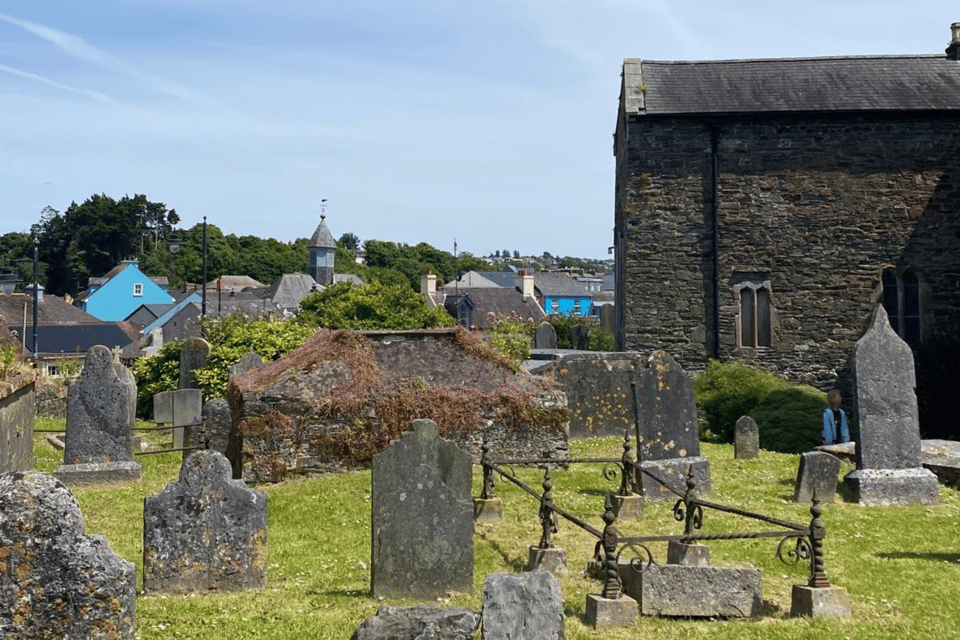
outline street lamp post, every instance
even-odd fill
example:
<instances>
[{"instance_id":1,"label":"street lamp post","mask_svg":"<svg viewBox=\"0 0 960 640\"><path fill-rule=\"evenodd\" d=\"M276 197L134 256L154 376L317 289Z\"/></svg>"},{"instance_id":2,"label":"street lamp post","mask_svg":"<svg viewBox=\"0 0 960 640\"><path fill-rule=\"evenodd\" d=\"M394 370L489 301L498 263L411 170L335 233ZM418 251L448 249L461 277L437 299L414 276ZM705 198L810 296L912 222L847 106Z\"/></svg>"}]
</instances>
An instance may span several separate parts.
<instances>
[{"instance_id":1,"label":"street lamp post","mask_svg":"<svg viewBox=\"0 0 960 640\"><path fill-rule=\"evenodd\" d=\"M33 321L32 326L33 336L33 340L32 344L33 348L35 361L39 361L38 334L38 302L39 294L38 271L38 255L39 239L36 234L33 240L34 247L33 262Z\"/></svg>"},{"instance_id":2,"label":"street lamp post","mask_svg":"<svg viewBox=\"0 0 960 640\"><path fill-rule=\"evenodd\" d=\"M202 274L202 298L201 317L205 318L207 305L206 287L207 275L207 261L208 257L207 242L207 217L203 216ZM168 239L168 247L172 253L176 253L179 249L182 242L175 234Z\"/></svg>"}]
</instances>

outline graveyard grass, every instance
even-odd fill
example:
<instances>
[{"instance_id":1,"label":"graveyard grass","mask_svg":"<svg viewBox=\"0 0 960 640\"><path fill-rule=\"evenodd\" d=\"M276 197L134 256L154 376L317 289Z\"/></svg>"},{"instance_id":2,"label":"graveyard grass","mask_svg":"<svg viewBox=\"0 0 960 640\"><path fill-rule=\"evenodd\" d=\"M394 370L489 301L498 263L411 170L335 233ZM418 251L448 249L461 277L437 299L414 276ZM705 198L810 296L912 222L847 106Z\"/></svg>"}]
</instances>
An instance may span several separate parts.
<instances>
[{"instance_id":1,"label":"graveyard grass","mask_svg":"<svg viewBox=\"0 0 960 640\"><path fill-rule=\"evenodd\" d=\"M682 638L960 638L960 491L940 486L941 503L935 506L866 507L842 501L825 505L825 570L832 584L846 588L852 599L852 618L846 622L789 618L791 585L807 581L807 566L788 567L775 558L778 539L719 541L710 543L713 565L749 565L762 569L764 613L756 620L702 620L639 618L636 628L595 631L583 623L586 594L600 592L600 584L582 575L595 541L563 520L553 542L567 551L569 573L561 579L566 611L566 636L571 639ZM268 494L269 586L255 591L174 596L137 595L137 637L147 639L184 638L349 638L358 624L382 604L405 605L413 601L378 601L369 595L370 531L370 472L356 471L258 486ZM712 461L713 501L806 524L810 521L809 506L791 502L799 456L761 452L761 460L734 460L731 445L704 444L702 453ZM142 480L134 484L73 489L84 515L88 534L105 534L115 552L138 565L138 589L142 588L142 498L156 494L178 476L180 456L174 453L138 457L145 467ZM540 540L536 501L502 480L494 491L504 502L504 521L476 527L474 594L454 594L440 600L440 605L479 608L483 580L491 572L523 570L529 546ZM602 478L600 465L579 465L553 472L554 503L600 528L604 493L617 487ZM672 519L671 504L647 505L643 520L617 524L622 535L678 534L683 526ZM619 457L621 445L617 438L570 442L573 457ZM764 524L707 511L703 532L758 530ZM48 472L60 464L61 454L36 435L35 467ZM535 470L516 470L530 486L539 487L543 475ZM665 562L665 545L651 545L656 561ZM474 467L475 495L479 493L480 467ZM57 422L38 420L37 428L54 428ZM841 475L853 468L844 462Z\"/></svg>"}]
</instances>

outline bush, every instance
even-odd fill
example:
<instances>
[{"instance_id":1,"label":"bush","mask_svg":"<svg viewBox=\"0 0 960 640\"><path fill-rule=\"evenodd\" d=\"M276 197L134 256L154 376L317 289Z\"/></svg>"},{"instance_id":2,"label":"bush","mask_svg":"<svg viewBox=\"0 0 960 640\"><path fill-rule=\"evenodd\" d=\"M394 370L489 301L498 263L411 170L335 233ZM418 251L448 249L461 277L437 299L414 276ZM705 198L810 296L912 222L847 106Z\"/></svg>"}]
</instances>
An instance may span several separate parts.
<instances>
[{"instance_id":1,"label":"bush","mask_svg":"<svg viewBox=\"0 0 960 640\"><path fill-rule=\"evenodd\" d=\"M700 436L703 440L727 443L733 443L735 424L741 416L748 415L773 391L785 389L791 386L786 381L769 372L752 369L738 360L722 364L712 359L708 364L706 371L695 378L696 401L701 421Z\"/></svg>"},{"instance_id":2,"label":"bush","mask_svg":"<svg viewBox=\"0 0 960 640\"><path fill-rule=\"evenodd\" d=\"M491 347L517 365L524 360L529 359L535 328L532 323L521 320L515 313L508 317L499 317L490 330L489 337L489 343Z\"/></svg>"},{"instance_id":3,"label":"bush","mask_svg":"<svg viewBox=\"0 0 960 640\"><path fill-rule=\"evenodd\" d=\"M808 451L821 443L822 419L823 410L827 406L825 393L809 386L805 385L771 391L749 414L757 423L759 430L759 444L761 449L783 453L800 453Z\"/></svg>"}]
</instances>

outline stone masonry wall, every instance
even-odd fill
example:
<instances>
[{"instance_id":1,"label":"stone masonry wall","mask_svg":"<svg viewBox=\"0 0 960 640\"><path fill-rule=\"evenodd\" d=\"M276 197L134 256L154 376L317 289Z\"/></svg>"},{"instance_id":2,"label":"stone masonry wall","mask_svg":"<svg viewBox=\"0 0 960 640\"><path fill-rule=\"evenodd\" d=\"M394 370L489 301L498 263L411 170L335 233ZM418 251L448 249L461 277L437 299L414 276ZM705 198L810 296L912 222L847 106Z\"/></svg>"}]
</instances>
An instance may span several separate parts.
<instances>
[{"instance_id":1,"label":"stone masonry wall","mask_svg":"<svg viewBox=\"0 0 960 640\"><path fill-rule=\"evenodd\" d=\"M849 385L849 359L854 342L863 334L880 294L880 276L885 267L916 270L921 280L922 335L924 341L960 335L960 171L960 121L943 116L783 117L715 120L719 171L719 235L720 357L738 357L822 388L832 386L838 377ZM622 128L618 142L616 225L623 242L622 332L620 348L642 351L665 349L687 369L701 369L712 352L712 290L711 129L696 119L633 119ZM771 347L737 347L736 323L739 306L733 285L744 279L769 281L774 310Z\"/></svg>"}]
</instances>

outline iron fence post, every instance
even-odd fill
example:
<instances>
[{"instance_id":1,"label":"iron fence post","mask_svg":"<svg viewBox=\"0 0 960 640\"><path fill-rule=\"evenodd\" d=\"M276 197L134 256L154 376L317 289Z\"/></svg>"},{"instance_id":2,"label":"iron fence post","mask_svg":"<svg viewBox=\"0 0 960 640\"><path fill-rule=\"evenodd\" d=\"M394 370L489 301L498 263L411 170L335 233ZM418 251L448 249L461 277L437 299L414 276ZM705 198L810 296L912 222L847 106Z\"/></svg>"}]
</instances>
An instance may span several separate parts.
<instances>
[{"instance_id":1,"label":"iron fence post","mask_svg":"<svg viewBox=\"0 0 960 640\"><path fill-rule=\"evenodd\" d=\"M618 542L618 533L613 524L616 518L613 508L612 496L608 493L606 500L603 518L605 525L602 536L602 543L604 554L604 582L602 597L608 599L619 599L622 591L622 585L619 575L616 553Z\"/></svg>"},{"instance_id":2,"label":"iron fence post","mask_svg":"<svg viewBox=\"0 0 960 640\"><path fill-rule=\"evenodd\" d=\"M619 492L619 496L630 496L634 485L634 473L633 458L629 430L625 430L623 446L621 484Z\"/></svg>"},{"instance_id":3,"label":"iron fence post","mask_svg":"<svg viewBox=\"0 0 960 640\"><path fill-rule=\"evenodd\" d=\"M481 499L488 500L492 498L494 485L493 472L492 468L488 464L489 450L489 446L485 438L481 448L481 462L483 473L483 480L481 494Z\"/></svg>"},{"instance_id":4,"label":"iron fence post","mask_svg":"<svg viewBox=\"0 0 960 640\"><path fill-rule=\"evenodd\" d=\"M696 482L691 465L688 469L686 484L687 488L683 499L685 510L685 535L692 535L695 528L695 510L691 503L695 498Z\"/></svg>"},{"instance_id":5,"label":"iron fence post","mask_svg":"<svg viewBox=\"0 0 960 640\"><path fill-rule=\"evenodd\" d=\"M552 538L552 534L557 532L557 526L556 517L553 510L552 491L552 483L549 466L545 471L544 479L542 484L543 492L541 499L541 504L539 514L541 522L542 533L538 548L543 549L553 548Z\"/></svg>"},{"instance_id":6,"label":"iron fence post","mask_svg":"<svg viewBox=\"0 0 960 640\"><path fill-rule=\"evenodd\" d=\"M819 499L814 495L810 512L813 517L810 524L811 556L811 576L807 586L814 588L825 588L831 586L824 570L824 562L822 544L825 537L825 526L820 518L822 511Z\"/></svg>"}]
</instances>

